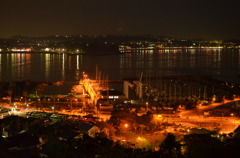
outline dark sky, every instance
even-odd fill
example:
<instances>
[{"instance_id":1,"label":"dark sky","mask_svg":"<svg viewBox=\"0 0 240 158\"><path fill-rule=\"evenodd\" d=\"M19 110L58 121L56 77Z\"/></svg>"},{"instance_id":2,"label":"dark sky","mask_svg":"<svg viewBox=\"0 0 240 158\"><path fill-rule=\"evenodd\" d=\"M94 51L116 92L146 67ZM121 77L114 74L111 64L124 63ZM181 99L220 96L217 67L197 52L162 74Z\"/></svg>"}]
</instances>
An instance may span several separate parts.
<instances>
[{"instance_id":1,"label":"dark sky","mask_svg":"<svg viewBox=\"0 0 240 158\"><path fill-rule=\"evenodd\" d=\"M1 0L0 5L0 38L10 37L15 35L32 36L41 36L59 34L78 34L95 35L105 34L128 35L144 34L163 35L178 37L195 38L218 39L240 39L240 7L237 0L228 0L224 1L216 0Z\"/></svg>"}]
</instances>

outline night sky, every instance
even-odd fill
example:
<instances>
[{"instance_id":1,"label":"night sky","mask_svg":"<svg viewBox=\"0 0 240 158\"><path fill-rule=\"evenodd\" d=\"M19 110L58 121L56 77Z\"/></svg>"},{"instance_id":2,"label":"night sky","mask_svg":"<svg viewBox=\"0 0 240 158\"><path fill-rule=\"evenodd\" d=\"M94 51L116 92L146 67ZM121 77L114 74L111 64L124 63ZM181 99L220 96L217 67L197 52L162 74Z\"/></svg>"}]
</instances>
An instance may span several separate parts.
<instances>
[{"instance_id":1,"label":"night sky","mask_svg":"<svg viewBox=\"0 0 240 158\"><path fill-rule=\"evenodd\" d=\"M0 5L0 39L17 35L28 36L43 36L59 34L64 35L70 34L71 35L77 34L94 35L108 34L123 35L135 35L142 34L163 35L176 37L191 38L218 39L240 39L240 14L238 0L218 1L220 0L133 0L1 0Z\"/></svg>"}]
</instances>

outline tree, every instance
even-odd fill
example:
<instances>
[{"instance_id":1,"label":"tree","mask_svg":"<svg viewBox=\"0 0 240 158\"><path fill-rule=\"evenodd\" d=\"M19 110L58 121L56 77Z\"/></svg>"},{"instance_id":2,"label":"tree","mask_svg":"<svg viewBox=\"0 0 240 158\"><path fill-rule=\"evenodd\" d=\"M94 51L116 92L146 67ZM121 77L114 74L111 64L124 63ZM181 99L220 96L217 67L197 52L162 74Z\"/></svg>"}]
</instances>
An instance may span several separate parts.
<instances>
[{"instance_id":1,"label":"tree","mask_svg":"<svg viewBox=\"0 0 240 158\"><path fill-rule=\"evenodd\" d=\"M191 134L189 135L185 135L184 137L184 141L186 145L184 156L187 158L199 158L208 157L206 158L215 157L229 157L223 152L225 152L225 148L223 143L217 138L213 137L209 134Z\"/></svg>"},{"instance_id":2,"label":"tree","mask_svg":"<svg viewBox=\"0 0 240 158\"><path fill-rule=\"evenodd\" d=\"M230 136L225 140L224 148L225 147L224 149L226 150L226 155L229 157L233 157L239 154L240 138L240 126L239 126L233 131L235 132L227 134Z\"/></svg>"},{"instance_id":3,"label":"tree","mask_svg":"<svg viewBox=\"0 0 240 158\"><path fill-rule=\"evenodd\" d=\"M149 125L151 122L153 118L153 113L149 111L147 113L142 115L138 121L140 124Z\"/></svg>"},{"instance_id":4,"label":"tree","mask_svg":"<svg viewBox=\"0 0 240 158\"><path fill-rule=\"evenodd\" d=\"M131 124L136 124L137 122L138 117L136 113L133 113L129 111L119 110L115 110L114 112L113 110L110 118L110 121L113 125L118 126L121 124L119 123L126 122L131 122Z\"/></svg>"},{"instance_id":5,"label":"tree","mask_svg":"<svg viewBox=\"0 0 240 158\"><path fill-rule=\"evenodd\" d=\"M159 155L159 157L166 158L183 158L184 156L182 155L181 148L182 145L177 141L176 140L175 136L173 134L169 133L166 138L162 143L160 146Z\"/></svg>"}]
</instances>

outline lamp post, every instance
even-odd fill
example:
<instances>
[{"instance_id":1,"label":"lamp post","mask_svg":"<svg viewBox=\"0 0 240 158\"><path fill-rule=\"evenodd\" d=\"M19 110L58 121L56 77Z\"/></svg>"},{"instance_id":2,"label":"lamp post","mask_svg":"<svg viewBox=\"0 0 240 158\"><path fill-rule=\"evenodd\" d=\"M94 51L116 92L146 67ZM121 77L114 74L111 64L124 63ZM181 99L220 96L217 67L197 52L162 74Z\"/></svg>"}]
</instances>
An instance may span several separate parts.
<instances>
[{"instance_id":1,"label":"lamp post","mask_svg":"<svg viewBox=\"0 0 240 158\"><path fill-rule=\"evenodd\" d=\"M126 137L127 136L127 132L129 127L129 124L127 123L125 123L123 127L125 127L123 129L125 133Z\"/></svg>"},{"instance_id":2,"label":"lamp post","mask_svg":"<svg viewBox=\"0 0 240 158\"><path fill-rule=\"evenodd\" d=\"M233 122L233 128L235 128L235 119L233 118L234 119ZM234 113L229 114L232 116L230 117L234 117Z\"/></svg>"}]
</instances>

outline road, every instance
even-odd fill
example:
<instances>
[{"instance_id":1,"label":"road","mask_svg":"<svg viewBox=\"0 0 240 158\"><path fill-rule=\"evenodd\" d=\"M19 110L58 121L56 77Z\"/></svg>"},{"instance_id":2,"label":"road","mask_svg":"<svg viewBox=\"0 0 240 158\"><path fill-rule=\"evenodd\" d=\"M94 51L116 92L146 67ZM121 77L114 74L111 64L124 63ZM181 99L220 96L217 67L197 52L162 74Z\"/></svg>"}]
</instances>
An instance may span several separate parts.
<instances>
[{"instance_id":1,"label":"road","mask_svg":"<svg viewBox=\"0 0 240 158\"><path fill-rule=\"evenodd\" d=\"M212 129L214 122L216 125L216 123L220 124L220 132L224 133L228 133L231 132L240 125L240 119L236 117L233 115L230 117L207 117L204 115L204 111L207 111L222 105L228 103L233 102L240 101L240 98L236 98L233 100L226 100L222 103L215 103L205 106L198 106L197 108L190 110L183 111L177 114L181 116L182 120L183 119L185 118L189 123L196 124L206 124L206 127L204 128L211 129Z\"/></svg>"}]
</instances>

